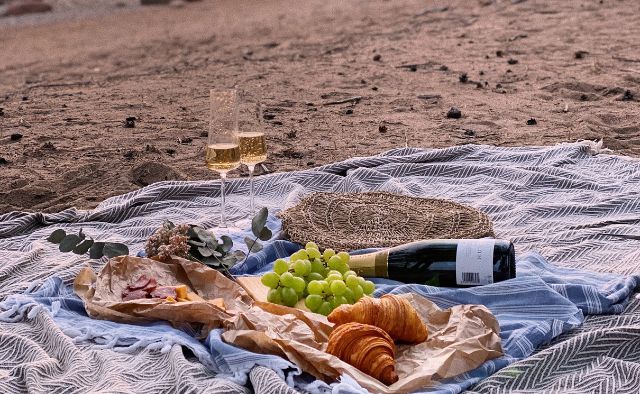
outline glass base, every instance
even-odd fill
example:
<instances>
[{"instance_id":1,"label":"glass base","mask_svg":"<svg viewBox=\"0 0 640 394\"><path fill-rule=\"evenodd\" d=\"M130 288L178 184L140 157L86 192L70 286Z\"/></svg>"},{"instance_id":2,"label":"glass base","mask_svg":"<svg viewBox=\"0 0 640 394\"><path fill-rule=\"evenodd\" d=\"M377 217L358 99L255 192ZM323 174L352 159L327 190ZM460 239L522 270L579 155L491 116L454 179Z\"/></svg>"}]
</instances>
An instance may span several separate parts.
<instances>
[{"instance_id":1,"label":"glass base","mask_svg":"<svg viewBox=\"0 0 640 394\"><path fill-rule=\"evenodd\" d=\"M243 229L243 228L234 224L229 224L225 227L218 226L210 228L207 230L213 232L216 236L218 238L223 235L228 235L237 234L245 229Z\"/></svg>"}]
</instances>

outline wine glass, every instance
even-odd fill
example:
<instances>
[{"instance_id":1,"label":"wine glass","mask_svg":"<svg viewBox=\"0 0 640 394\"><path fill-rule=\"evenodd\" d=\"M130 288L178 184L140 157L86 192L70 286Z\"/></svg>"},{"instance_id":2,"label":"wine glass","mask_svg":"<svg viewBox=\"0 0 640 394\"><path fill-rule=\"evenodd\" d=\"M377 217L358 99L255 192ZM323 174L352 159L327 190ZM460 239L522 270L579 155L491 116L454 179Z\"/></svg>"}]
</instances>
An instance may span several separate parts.
<instances>
[{"instance_id":1,"label":"wine glass","mask_svg":"<svg viewBox=\"0 0 640 394\"><path fill-rule=\"evenodd\" d=\"M255 166L265 161L267 157L267 147L263 129L262 118L262 105L261 101L255 94L253 95L243 92L241 108L241 122L238 134L241 163L247 165L249 172L250 194L250 218L255 212L255 203L253 174Z\"/></svg>"},{"instance_id":2,"label":"wine glass","mask_svg":"<svg viewBox=\"0 0 640 394\"><path fill-rule=\"evenodd\" d=\"M238 122L238 92L234 89L228 90L210 90L210 105L211 113L206 152L206 163L208 168L219 173L221 178L221 223L219 227L223 228L227 227L225 212L225 182L228 171L238 168L240 164L240 154L239 143L237 134Z\"/></svg>"}]
</instances>

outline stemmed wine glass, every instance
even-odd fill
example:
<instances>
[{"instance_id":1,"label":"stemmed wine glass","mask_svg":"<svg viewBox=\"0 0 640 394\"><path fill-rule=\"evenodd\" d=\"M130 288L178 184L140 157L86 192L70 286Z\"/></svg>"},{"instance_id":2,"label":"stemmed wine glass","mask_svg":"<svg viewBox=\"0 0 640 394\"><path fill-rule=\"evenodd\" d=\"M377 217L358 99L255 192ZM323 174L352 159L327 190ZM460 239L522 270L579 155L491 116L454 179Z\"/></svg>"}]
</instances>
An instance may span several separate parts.
<instances>
[{"instance_id":1,"label":"stemmed wine glass","mask_svg":"<svg viewBox=\"0 0 640 394\"><path fill-rule=\"evenodd\" d=\"M250 99L246 93L247 97L243 97L243 103L249 103L248 114L243 114L238 136L239 142L241 163L246 165L249 171L250 193L250 207L249 218L255 213L255 204L253 174L255 166L265 161L267 157L267 149L266 142L263 130L262 117L262 104L259 98L254 97Z\"/></svg>"},{"instance_id":2,"label":"stemmed wine glass","mask_svg":"<svg viewBox=\"0 0 640 394\"><path fill-rule=\"evenodd\" d=\"M237 131L238 127L238 92L234 89L228 90L210 90L210 104L211 114L206 153L206 163L208 168L219 173L221 178L221 223L219 227L223 228L227 227L225 212L225 182L228 171L238 168L240 164L240 151Z\"/></svg>"}]
</instances>

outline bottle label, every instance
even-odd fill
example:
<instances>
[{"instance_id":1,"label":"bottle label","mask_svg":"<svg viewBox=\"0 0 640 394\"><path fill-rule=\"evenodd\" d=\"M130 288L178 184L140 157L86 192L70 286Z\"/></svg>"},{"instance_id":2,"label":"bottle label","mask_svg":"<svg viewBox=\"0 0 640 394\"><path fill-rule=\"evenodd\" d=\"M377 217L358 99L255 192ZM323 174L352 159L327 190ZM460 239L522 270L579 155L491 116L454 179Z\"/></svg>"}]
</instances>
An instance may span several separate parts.
<instances>
[{"instance_id":1,"label":"bottle label","mask_svg":"<svg viewBox=\"0 0 640 394\"><path fill-rule=\"evenodd\" d=\"M495 240L491 239L479 239L477 240L460 240L457 246L456 257L456 281L458 285L484 285L493 283L493 256Z\"/></svg>"},{"instance_id":2,"label":"bottle label","mask_svg":"<svg viewBox=\"0 0 640 394\"><path fill-rule=\"evenodd\" d=\"M388 258L389 250L388 249L377 252L358 255L350 255L349 267L359 275L365 277L375 277L388 278Z\"/></svg>"}]
</instances>

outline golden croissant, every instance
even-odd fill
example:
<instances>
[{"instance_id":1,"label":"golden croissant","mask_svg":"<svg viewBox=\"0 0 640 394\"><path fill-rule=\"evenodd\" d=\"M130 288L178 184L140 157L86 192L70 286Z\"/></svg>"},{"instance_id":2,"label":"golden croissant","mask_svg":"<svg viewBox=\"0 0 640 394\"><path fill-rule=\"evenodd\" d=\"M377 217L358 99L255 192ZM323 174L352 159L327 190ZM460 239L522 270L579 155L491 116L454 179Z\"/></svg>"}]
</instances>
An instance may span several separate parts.
<instances>
[{"instance_id":1,"label":"golden croissant","mask_svg":"<svg viewBox=\"0 0 640 394\"><path fill-rule=\"evenodd\" d=\"M380 328L385 331L395 340L410 343L419 343L425 341L428 336L428 330L418 315L416 311L406 299L402 297L394 295L386 295L378 299L367 297L363 297L359 301L352 305L344 304L333 310L328 316L328 320L334 324L339 325L351 322L355 322L372 325Z\"/></svg>"},{"instance_id":2,"label":"golden croissant","mask_svg":"<svg viewBox=\"0 0 640 394\"><path fill-rule=\"evenodd\" d=\"M392 338L383 330L374 326L357 323L348 323L336 327L329 336L327 352L335 356L384 383L389 386L399 380L395 370L395 346Z\"/></svg>"}]
</instances>

